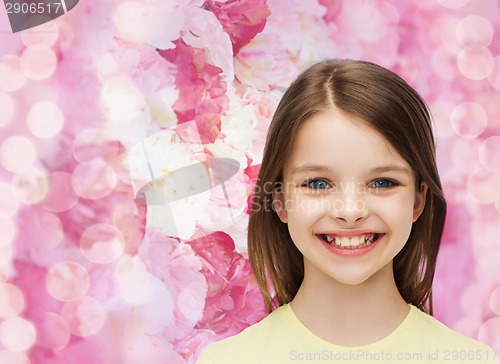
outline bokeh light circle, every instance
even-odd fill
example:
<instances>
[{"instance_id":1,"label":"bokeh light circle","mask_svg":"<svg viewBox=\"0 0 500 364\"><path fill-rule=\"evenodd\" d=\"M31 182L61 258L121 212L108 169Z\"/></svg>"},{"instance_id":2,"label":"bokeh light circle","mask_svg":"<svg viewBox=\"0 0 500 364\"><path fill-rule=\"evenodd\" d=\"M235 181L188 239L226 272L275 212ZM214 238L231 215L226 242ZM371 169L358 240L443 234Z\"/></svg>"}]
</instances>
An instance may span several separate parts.
<instances>
[{"instance_id":1,"label":"bokeh light circle","mask_svg":"<svg viewBox=\"0 0 500 364\"><path fill-rule=\"evenodd\" d=\"M489 305L492 311L498 316L500 316L500 286L497 286L493 291L490 296Z\"/></svg>"},{"instance_id":2,"label":"bokeh light circle","mask_svg":"<svg viewBox=\"0 0 500 364\"><path fill-rule=\"evenodd\" d=\"M0 363L11 364L30 364L30 362L28 358L24 353L20 352L16 352L5 350L1 351L0 352Z\"/></svg>"},{"instance_id":3,"label":"bokeh light circle","mask_svg":"<svg viewBox=\"0 0 500 364\"><path fill-rule=\"evenodd\" d=\"M458 135L465 138L475 138L483 132L487 126L488 120L488 115L482 106L474 102L464 102L455 107L451 115L451 125L454 132Z\"/></svg>"},{"instance_id":4,"label":"bokeh light circle","mask_svg":"<svg viewBox=\"0 0 500 364\"><path fill-rule=\"evenodd\" d=\"M55 215L47 211L39 211L37 218L37 225L35 231L39 231L41 234L39 238L36 243L38 248L41 252L49 252L55 249L61 242L64 236L63 225L60 219Z\"/></svg>"},{"instance_id":5,"label":"bokeh light circle","mask_svg":"<svg viewBox=\"0 0 500 364\"><path fill-rule=\"evenodd\" d=\"M12 255L12 244L4 244L0 245L0 273L2 274L2 278L6 278L1 280L5 282L9 279L8 275L4 277L3 274L6 273L10 274L10 267Z\"/></svg>"},{"instance_id":6,"label":"bokeh light circle","mask_svg":"<svg viewBox=\"0 0 500 364\"><path fill-rule=\"evenodd\" d=\"M44 312L37 326L39 334L39 337L37 341L37 345L51 350L58 351L63 350L67 345L71 337L69 326L65 320L60 316L51 312Z\"/></svg>"},{"instance_id":7,"label":"bokeh light circle","mask_svg":"<svg viewBox=\"0 0 500 364\"><path fill-rule=\"evenodd\" d=\"M14 114L14 103L11 97L7 94L3 92L0 92L0 110L2 110L2 112L0 112L0 127L4 126L10 122Z\"/></svg>"},{"instance_id":8,"label":"bokeh light circle","mask_svg":"<svg viewBox=\"0 0 500 364\"><path fill-rule=\"evenodd\" d=\"M0 323L0 343L7 349L16 352L26 351L32 347L36 340L36 331L33 324L25 319L20 317L14 317L6 319Z\"/></svg>"},{"instance_id":9,"label":"bokeh light circle","mask_svg":"<svg viewBox=\"0 0 500 364\"><path fill-rule=\"evenodd\" d=\"M29 29L25 30L20 33L23 44L28 47L35 45L41 45L50 46L54 45L58 38L59 34L59 27L57 22L52 21L37 26L35 29Z\"/></svg>"},{"instance_id":10,"label":"bokeh light circle","mask_svg":"<svg viewBox=\"0 0 500 364\"><path fill-rule=\"evenodd\" d=\"M124 201L123 203L117 204L113 212L112 219L113 224L118 228L124 237L124 241L126 242L126 247L132 249L139 246L143 240L144 234L144 228L140 222L141 211L135 201Z\"/></svg>"},{"instance_id":11,"label":"bokeh light circle","mask_svg":"<svg viewBox=\"0 0 500 364\"><path fill-rule=\"evenodd\" d=\"M116 186L117 178L113 168L100 158L96 158L85 162L84 162L77 166L73 172L72 177L72 186L77 194L84 198L94 200L100 199L110 194Z\"/></svg>"},{"instance_id":12,"label":"bokeh light circle","mask_svg":"<svg viewBox=\"0 0 500 364\"><path fill-rule=\"evenodd\" d=\"M18 90L23 87L26 81L26 77L24 75L21 70L20 61L20 57L13 55L8 55L0 58L0 90L6 91L10 92Z\"/></svg>"},{"instance_id":13,"label":"bokeh light circle","mask_svg":"<svg viewBox=\"0 0 500 364\"><path fill-rule=\"evenodd\" d=\"M31 205L42 201L45 197L48 191L48 182L45 173L36 168L30 168L14 175L11 181L11 186L14 188L16 195L20 202Z\"/></svg>"},{"instance_id":14,"label":"bokeh light circle","mask_svg":"<svg viewBox=\"0 0 500 364\"><path fill-rule=\"evenodd\" d=\"M76 301L69 302L64 305L61 311L61 316L68 324L71 333L77 336L86 337L96 334L104 325L106 317L106 314L103 307L96 299L86 296Z\"/></svg>"},{"instance_id":15,"label":"bokeh light circle","mask_svg":"<svg viewBox=\"0 0 500 364\"><path fill-rule=\"evenodd\" d=\"M48 139L57 135L62 129L64 122L64 117L63 113L55 103L50 101L42 101L33 105L30 109L27 116L27 126L31 133L37 137L44 139Z\"/></svg>"},{"instance_id":16,"label":"bokeh light circle","mask_svg":"<svg viewBox=\"0 0 500 364\"><path fill-rule=\"evenodd\" d=\"M17 173L31 166L36 159L37 153L34 144L26 137L18 135L14 135L4 140L0 147L0 162L4 168L13 173Z\"/></svg>"},{"instance_id":17,"label":"bokeh light circle","mask_svg":"<svg viewBox=\"0 0 500 364\"><path fill-rule=\"evenodd\" d=\"M14 317L21 313L25 306L25 300L23 295L21 291L15 286L9 283L0 283L0 318L7 318Z\"/></svg>"},{"instance_id":18,"label":"bokeh light circle","mask_svg":"<svg viewBox=\"0 0 500 364\"><path fill-rule=\"evenodd\" d=\"M119 258L123 254L124 248L124 241L121 232L113 225L101 223L103 224L96 224L91 226L84 231L80 239L80 248L84 256L91 261L98 264L105 264L113 262Z\"/></svg>"},{"instance_id":19,"label":"bokeh light circle","mask_svg":"<svg viewBox=\"0 0 500 364\"><path fill-rule=\"evenodd\" d=\"M86 295L90 286L90 277L85 267L75 262L69 261L64 261L56 264L49 269L45 281L47 290L51 296L63 302L67 302L76 300Z\"/></svg>"},{"instance_id":20,"label":"bokeh light circle","mask_svg":"<svg viewBox=\"0 0 500 364\"><path fill-rule=\"evenodd\" d=\"M43 206L48 210L52 212L60 212L68 210L75 206L80 199L73 189L71 179L72 178L71 174L64 172L54 172L47 177L49 184L48 192L45 198L42 202Z\"/></svg>"},{"instance_id":21,"label":"bokeh light circle","mask_svg":"<svg viewBox=\"0 0 500 364\"><path fill-rule=\"evenodd\" d=\"M487 47L479 46L467 46L458 54L457 63L458 68L461 74L472 80L481 80L486 78L492 73L494 66L494 58L491 52Z\"/></svg>"},{"instance_id":22,"label":"bokeh light circle","mask_svg":"<svg viewBox=\"0 0 500 364\"><path fill-rule=\"evenodd\" d=\"M438 3L443 6L450 9L456 9L461 8L468 4L470 0L437 0Z\"/></svg>"},{"instance_id":23,"label":"bokeh light circle","mask_svg":"<svg viewBox=\"0 0 500 364\"><path fill-rule=\"evenodd\" d=\"M483 168L480 168L475 171L467 178L466 187L469 197L478 203L485 204L494 203L497 193L500 189L500 174L489 171Z\"/></svg>"},{"instance_id":24,"label":"bokeh light circle","mask_svg":"<svg viewBox=\"0 0 500 364\"><path fill-rule=\"evenodd\" d=\"M0 217L10 217L16 214L18 210L19 206L19 202L16 196L14 189L8 184L4 182L0 182Z\"/></svg>"},{"instance_id":25,"label":"bokeh light circle","mask_svg":"<svg viewBox=\"0 0 500 364\"><path fill-rule=\"evenodd\" d=\"M163 20L155 7L136 1L128 1L119 5L116 10L114 16L114 22L122 38L136 42L147 42L160 36L163 29Z\"/></svg>"},{"instance_id":26,"label":"bokeh light circle","mask_svg":"<svg viewBox=\"0 0 500 364\"><path fill-rule=\"evenodd\" d=\"M479 158L482 166L492 171L496 172L500 172L500 136L492 136L483 141L480 147L479 152Z\"/></svg>"},{"instance_id":27,"label":"bokeh light circle","mask_svg":"<svg viewBox=\"0 0 500 364\"><path fill-rule=\"evenodd\" d=\"M120 146L119 142L117 140L113 140L112 134L107 130L98 128L91 128L80 131L73 142L73 154L76 160L81 163L99 157L106 161L113 159L118 153Z\"/></svg>"},{"instance_id":28,"label":"bokeh light circle","mask_svg":"<svg viewBox=\"0 0 500 364\"><path fill-rule=\"evenodd\" d=\"M463 46L474 45L488 46L491 42L493 38L493 28L490 22L484 17L479 15L474 14L465 17L461 19L457 25L456 30L456 38Z\"/></svg>"},{"instance_id":29,"label":"bokeh light circle","mask_svg":"<svg viewBox=\"0 0 500 364\"><path fill-rule=\"evenodd\" d=\"M107 110L108 118L112 121L126 122L132 120L141 116L145 109L147 109L147 104L142 93L127 76L117 76L104 84L102 94L102 99Z\"/></svg>"},{"instance_id":30,"label":"bokeh light circle","mask_svg":"<svg viewBox=\"0 0 500 364\"><path fill-rule=\"evenodd\" d=\"M14 238L16 233L16 229L15 225L11 219L4 217L0 216L0 246L2 246L10 244Z\"/></svg>"},{"instance_id":31,"label":"bokeh light circle","mask_svg":"<svg viewBox=\"0 0 500 364\"><path fill-rule=\"evenodd\" d=\"M500 317L494 317L484 322L480 328L478 334L478 340L487 344L494 348L496 347L500 347Z\"/></svg>"},{"instance_id":32,"label":"bokeh light circle","mask_svg":"<svg viewBox=\"0 0 500 364\"><path fill-rule=\"evenodd\" d=\"M493 69L489 76L487 78L488 81L491 86L496 89L500 91L500 56L496 56L494 59L494 64Z\"/></svg>"},{"instance_id":33,"label":"bokeh light circle","mask_svg":"<svg viewBox=\"0 0 500 364\"><path fill-rule=\"evenodd\" d=\"M54 72L57 66L57 57L51 48L44 45L34 45L26 48L22 54L21 57L20 65L23 72L26 77L33 80L41 80L49 78Z\"/></svg>"}]
</instances>

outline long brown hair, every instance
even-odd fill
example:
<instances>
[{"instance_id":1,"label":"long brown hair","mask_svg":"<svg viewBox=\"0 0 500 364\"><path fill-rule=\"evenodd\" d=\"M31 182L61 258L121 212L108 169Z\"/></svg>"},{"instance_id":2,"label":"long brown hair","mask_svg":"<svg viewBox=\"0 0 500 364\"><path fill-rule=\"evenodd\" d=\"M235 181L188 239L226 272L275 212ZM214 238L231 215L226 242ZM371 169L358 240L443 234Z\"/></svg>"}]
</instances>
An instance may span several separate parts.
<instances>
[{"instance_id":1,"label":"long brown hair","mask_svg":"<svg viewBox=\"0 0 500 364\"><path fill-rule=\"evenodd\" d=\"M396 74L378 65L364 61L344 60L326 60L308 68L289 87L280 101L269 128L259 175L253 198L248 231L248 249L251 266L269 311L289 302L294 298L304 277L303 257L292 241L286 224L282 223L272 207L272 191L282 180L282 172L298 128L301 123L320 111L334 107L351 116L362 120L382 134L412 167L416 177L417 191L422 181L428 185L425 207L421 215L413 225L407 243L394 259L394 274L397 287L404 300L432 315L432 284L446 213L446 204L437 168L431 116L426 104L415 90Z\"/></svg>"}]
</instances>

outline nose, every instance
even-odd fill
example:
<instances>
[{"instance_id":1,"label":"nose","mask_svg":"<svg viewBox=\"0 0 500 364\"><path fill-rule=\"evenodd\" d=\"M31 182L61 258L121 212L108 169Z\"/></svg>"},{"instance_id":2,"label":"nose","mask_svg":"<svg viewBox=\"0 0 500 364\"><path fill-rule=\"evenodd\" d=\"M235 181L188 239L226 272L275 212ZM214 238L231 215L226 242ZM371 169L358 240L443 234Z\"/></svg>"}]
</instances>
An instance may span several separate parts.
<instances>
[{"instance_id":1,"label":"nose","mask_svg":"<svg viewBox=\"0 0 500 364\"><path fill-rule=\"evenodd\" d=\"M354 183L350 183L346 188L341 190L334 195L333 205L331 211L332 217L337 220L341 221L346 224L353 224L363 220L368 216L368 208L365 200L363 197L363 192L357 190Z\"/></svg>"}]
</instances>

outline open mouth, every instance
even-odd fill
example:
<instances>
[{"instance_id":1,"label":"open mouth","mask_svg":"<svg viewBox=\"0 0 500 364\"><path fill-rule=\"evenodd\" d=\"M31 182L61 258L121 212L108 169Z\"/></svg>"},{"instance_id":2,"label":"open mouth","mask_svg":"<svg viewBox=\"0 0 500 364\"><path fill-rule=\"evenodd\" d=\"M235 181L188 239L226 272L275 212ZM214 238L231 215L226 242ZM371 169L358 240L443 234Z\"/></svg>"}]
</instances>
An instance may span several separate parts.
<instances>
[{"instance_id":1,"label":"open mouth","mask_svg":"<svg viewBox=\"0 0 500 364\"><path fill-rule=\"evenodd\" d=\"M357 236L349 236L351 237L325 234L318 234L317 236L326 243L333 247L340 249L352 250L357 249L365 248L375 243L385 234L377 233L368 233Z\"/></svg>"}]
</instances>

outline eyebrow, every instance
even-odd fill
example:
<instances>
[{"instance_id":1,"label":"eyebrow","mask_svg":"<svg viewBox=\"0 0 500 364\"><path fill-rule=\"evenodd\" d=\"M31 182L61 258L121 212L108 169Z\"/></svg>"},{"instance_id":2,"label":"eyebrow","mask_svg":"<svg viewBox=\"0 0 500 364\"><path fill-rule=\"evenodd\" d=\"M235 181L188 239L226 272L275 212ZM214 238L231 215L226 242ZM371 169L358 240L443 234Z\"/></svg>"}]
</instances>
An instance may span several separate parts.
<instances>
[{"instance_id":1,"label":"eyebrow","mask_svg":"<svg viewBox=\"0 0 500 364\"><path fill-rule=\"evenodd\" d=\"M407 167L399 165L389 165L385 166L377 167L371 170L372 173L391 172L397 172L405 174L410 174L410 170Z\"/></svg>"},{"instance_id":2,"label":"eyebrow","mask_svg":"<svg viewBox=\"0 0 500 364\"><path fill-rule=\"evenodd\" d=\"M299 166L292 170L292 174L299 174L309 172L331 172L330 168L324 166L318 165L304 164L306 165Z\"/></svg>"},{"instance_id":3,"label":"eyebrow","mask_svg":"<svg viewBox=\"0 0 500 364\"><path fill-rule=\"evenodd\" d=\"M298 174L309 172L320 172L325 173L332 172L332 170L326 166L318 165L306 164L295 168L291 171L293 175ZM407 167L399 165L388 165L372 168L369 173L395 172L406 174L410 174L410 170Z\"/></svg>"}]
</instances>

